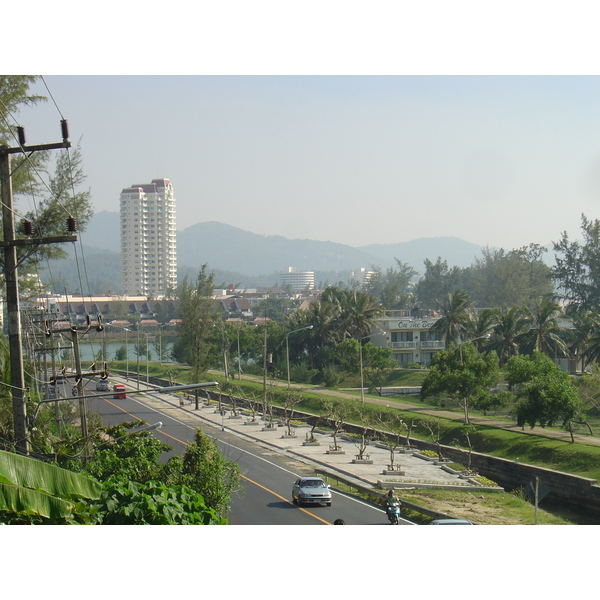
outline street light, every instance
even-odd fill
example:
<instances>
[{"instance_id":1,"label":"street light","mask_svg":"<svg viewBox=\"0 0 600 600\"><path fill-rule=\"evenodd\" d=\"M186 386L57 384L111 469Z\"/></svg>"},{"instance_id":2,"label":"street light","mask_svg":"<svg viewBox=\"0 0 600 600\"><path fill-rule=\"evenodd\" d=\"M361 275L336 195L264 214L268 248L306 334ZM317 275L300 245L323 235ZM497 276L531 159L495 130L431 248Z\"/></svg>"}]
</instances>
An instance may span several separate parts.
<instances>
[{"instance_id":1,"label":"street light","mask_svg":"<svg viewBox=\"0 0 600 600\"><path fill-rule=\"evenodd\" d=\"M361 391L361 402L364 403L364 389L363 366L362 344L362 340L377 336L378 335L385 335L386 331L381 331L381 332L365 336L359 339L359 347L360 369Z\"/></svg>"},{"instance_id":2,"label":"street light","mask_svg":"<svg viewBox=\"0 0 600 600\"><path fill-rule=\"evenodd\" d=\"M488 333L487 333L470 340L466 340L458 344L459 351L460 355L461 365L463 364L462 345L471 342L483 339L488 339L492 336Z\"/></svg>"},{"instance_id":3,"label":"street light","mask_svg":"<svg viewBox=\"0 0 600 600\"><path fill-rule=\"evenodd\" d=\"M289 335L296 332L304 330L309 330L313 328L313 325L309 325L296 330L291 331L286 334L286 350L287 372L287 386L288 392L290 389L290 374L289 351Z\"/></svg>"},{"instance_id":4,"label":"street light","mask_svg":"<svg viewBox=\"0 0 600 600\"><path fill-rule=\"evenodd\" d=\"M139 358L141 349L140 345L139 336L140 332L138 323L137 336L137 389L140 390L140 369ZM149 334L142 331L141 333L145 336L146 340L146 384L149 385L149 369L148 365L149 361L148 352L149 352L148 343L148 338Z\"/></svg>"},{"instance_id":5,"label":"street light","mask_svg":"<svg viewBox=\"0 0 600 600\"><path fill-rule=\"evenodd\" d=\"M124 329L126 333L126 381L129 381L128 358L128 334L131 330L125 327Z\"/></svg>"}]
</instances>

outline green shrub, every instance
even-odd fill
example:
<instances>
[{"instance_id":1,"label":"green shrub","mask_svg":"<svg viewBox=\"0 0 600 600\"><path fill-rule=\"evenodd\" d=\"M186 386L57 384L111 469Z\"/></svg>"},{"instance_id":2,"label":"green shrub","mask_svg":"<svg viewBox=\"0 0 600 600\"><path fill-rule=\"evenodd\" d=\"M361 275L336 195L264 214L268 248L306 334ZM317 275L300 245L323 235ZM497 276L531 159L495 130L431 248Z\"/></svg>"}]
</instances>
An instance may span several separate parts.
<instances>
[{"instance_id":1,"label":"green shrub","mask_svg":"<svg viewBox=\"0 0 600 600\"><path fill-rule=\"evenodd\" d=\"M430 450L420 450L420 453L426 456L431 457L433 458L438 457L438 453L434 451Z\"/></svg>"}]
</instances>

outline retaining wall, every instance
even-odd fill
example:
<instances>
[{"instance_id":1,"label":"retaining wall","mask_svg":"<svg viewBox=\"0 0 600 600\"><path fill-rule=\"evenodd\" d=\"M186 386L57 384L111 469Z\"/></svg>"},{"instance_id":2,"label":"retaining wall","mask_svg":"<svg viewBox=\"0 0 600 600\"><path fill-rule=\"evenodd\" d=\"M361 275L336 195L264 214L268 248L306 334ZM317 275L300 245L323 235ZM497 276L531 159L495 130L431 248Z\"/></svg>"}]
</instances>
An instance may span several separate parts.
<instances>
[{"instance_id":1,"label":"retaining wall","mask_svg":"<svg viewBox=\"0 0 600 600\"><path fill-rule=\"evenodd\" d=\"M507 491L523 488L537 477L551 490L539 503L542 508L545 502L567 507L584 514L600 517L600 486L596 480L483 454L471 452L471 466L480 474L495 482ZM466 466L468 451L453 447L442 446L442 456ZM318 418L320 424L326 424L328 419L294 410L294 418L303 420L312 426ZM411 438L411 445L419 449L437 450L437 445L431 442ZM207 389L201 389L198 396L218 401L219 394ZM343 429L348 432L361 433L362 428L347 423ZM155 385L165 386L169 383L162 379L150 377L150 382ZM281 408L272 406L273 415L282 416L285 411ZM244 398L235 397L235 404L242 407L246 402ZM221 393L222 402L231 403L230 396Z\"/></svg>"}]
</instances>

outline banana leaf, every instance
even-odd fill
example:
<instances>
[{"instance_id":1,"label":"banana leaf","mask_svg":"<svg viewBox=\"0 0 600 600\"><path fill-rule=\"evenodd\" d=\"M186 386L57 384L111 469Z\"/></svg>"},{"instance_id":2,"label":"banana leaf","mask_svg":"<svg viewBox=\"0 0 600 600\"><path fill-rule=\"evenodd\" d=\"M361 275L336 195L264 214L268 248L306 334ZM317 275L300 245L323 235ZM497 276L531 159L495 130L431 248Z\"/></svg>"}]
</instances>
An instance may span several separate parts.
<instances>
[{"instance_id":1,"label":"banana leaf","mask_svg":"<svg viewBox=\"0 0 600 600\"><path fill-rule=\"evenodd\" d=\"M20 487L10 484L0 483L0 511L7 511L17 513L25 513L50 518L68 517L72 513L73 503L63 499L35 490Z\"/></svg>"},{"instance_id":2,"label":"banana leaf","mask_svg":"<svg viewBox=\"0 0 600 600\"><path fill-rule=\"evenodd\" d=\"M64 510L69 511L72 504L70 498L79 498L98 499L101 492L101 484L92 478L63 469L34 459L3 451L0 451L0 508L7 510L29 511L45 516L54 516L57 510L60 516L65 516Z\"/></svg>"}]
</instances>

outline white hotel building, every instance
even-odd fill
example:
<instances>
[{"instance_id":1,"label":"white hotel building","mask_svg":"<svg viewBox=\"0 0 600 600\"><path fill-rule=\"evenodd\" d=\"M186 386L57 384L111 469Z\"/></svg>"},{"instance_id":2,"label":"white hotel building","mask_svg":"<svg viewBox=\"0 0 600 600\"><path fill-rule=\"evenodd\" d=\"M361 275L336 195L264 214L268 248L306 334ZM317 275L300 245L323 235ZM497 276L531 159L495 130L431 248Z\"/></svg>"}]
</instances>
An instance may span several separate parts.
<instances>
[{"instance_id":1,"label":"white hotel building","mask_svg":"<svg viewBox=\"0 0 600 600\"><path fill-rule=\"evenodd\" d=\"M409 310L400 310L398 311L386 311L385 316L378 319L371 333L375 334L379 331L384 331L386 335L373 335L369 340L375 345L392 349L392 357L402 366L410 362L419 364L423 366L428 366L433 355L445 347L444 341L428 330L439 320L440 316L411 316Z\"/></svg>"},{"instance_id":2,"label":"white hotel building","mask_svg":"<svg viewBox=\"0 0 600 600\"><path fill-rule=\"evenodd\" d=\"M177 285L175 203L173 187L169 179L154 179L150 184L137 184L122 190L120 197L122 295L139 295L157 297L164 295L168 289L175 289Z\"/></svg>"}]
</instances>

